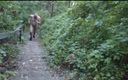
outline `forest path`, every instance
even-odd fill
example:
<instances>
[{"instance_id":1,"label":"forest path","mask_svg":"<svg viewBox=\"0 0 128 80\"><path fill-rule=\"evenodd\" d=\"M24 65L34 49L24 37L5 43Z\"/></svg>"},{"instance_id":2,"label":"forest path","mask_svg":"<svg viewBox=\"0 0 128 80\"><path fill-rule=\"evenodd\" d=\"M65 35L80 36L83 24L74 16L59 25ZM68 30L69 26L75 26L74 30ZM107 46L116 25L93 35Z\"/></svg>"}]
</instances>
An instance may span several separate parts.
<instances>
[{"instance_id":1,"label":"forest path","mask_svg":"<svg viewBox=\"0 0 128 80\"><path fill-rule=\"evenodd\" d=\"M9 80L63 80L62 77L61 77L57 74L55 74L53 70L51 70L47 64L46 57L47 57L46 52L44 48L41 48L41 46L38 41L39 40L33 39L35 40L29 41L28 40L24 42L27 43L20 47L21 50L19 55L18 64L18 68L16 72L16 75L10 78Z\"/></svg>"}]
</instances>

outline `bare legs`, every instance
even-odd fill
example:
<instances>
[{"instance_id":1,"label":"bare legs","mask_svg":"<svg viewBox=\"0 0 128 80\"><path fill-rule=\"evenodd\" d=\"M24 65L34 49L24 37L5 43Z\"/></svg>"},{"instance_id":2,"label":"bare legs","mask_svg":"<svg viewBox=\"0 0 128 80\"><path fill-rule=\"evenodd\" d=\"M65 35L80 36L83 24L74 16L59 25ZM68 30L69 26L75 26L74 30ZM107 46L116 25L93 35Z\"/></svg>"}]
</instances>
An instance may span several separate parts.
<instances>
[{"instance_id":1,"label":"bare legs","mask_svg":"<svg viewBox=\"0 0 128 80\"><path fill-rule=\"evenodd\" d=\"M33 38L35 38L36 30L36 26L34 26L33 29Z\"/></svg>"},{"instance_id":2,"label":"bare legs","mask_svg":"<svg viewBox=\"0 0 128 80\"><path fill-rule=\"evenodd\" d=\"M32 41L32 32L30 32L30 36L29 40Z\"/></svg>"},{"instance_id":3,"label":"bare legs","mask_svg":"<svg viewBox=\"0 0 128 80\"><path fill-rule=\"evenodd\" d=\"M30 25L30 34L29 32L30 36L29 40L32 41L33 38L35 38L36 30L36 26L34 26Z\"/></svg>"}]
</instances>

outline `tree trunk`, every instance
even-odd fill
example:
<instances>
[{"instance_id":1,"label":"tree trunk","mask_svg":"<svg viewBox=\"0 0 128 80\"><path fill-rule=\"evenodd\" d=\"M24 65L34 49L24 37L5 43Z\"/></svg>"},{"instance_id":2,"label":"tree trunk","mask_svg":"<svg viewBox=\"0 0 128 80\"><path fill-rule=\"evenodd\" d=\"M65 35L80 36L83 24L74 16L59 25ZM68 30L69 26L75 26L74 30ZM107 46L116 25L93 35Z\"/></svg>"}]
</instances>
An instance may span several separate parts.
<instances>
[{"instance_id":1,"label":"tree trunk","mask_svg":"<svg viewBox=\"0 0 128 80\"><path fill-rule=\"evenodd\" d=\"M70 5L71 1L68 1L68 6L70 9Z\"/></svg>"},{"instance_id":2,"label":"tree trunk","mask_svg":"<svg viewBox=\"0 0 128 80\"><path fill-rule=\"evenodd\" d=\"M54 6L54 2L52 0L51 11L51 18L53 16L53 12Z\"/></svg>"},{"instance_id":3,"label":"tree trunk","mask_svg":"<svg viewBox=\"0 0 128 80\"><path fill-rule=\"evenodd\" d=\"M65 5L69 7L67 8L70 8L71 1L65 1Z\"/></svg>"},{"instance_id":4,"label":"tree trunk","mask_svg":"<svg viewBox=\"0 0 128 80\"><path fill-rule=\"evenodd\" d=\"M49 11L51 18L53 15L53 11L54 5L53 1L47 1L46 8L47 11L48 9L48 13Z\"/></svg>"}]
</instances>

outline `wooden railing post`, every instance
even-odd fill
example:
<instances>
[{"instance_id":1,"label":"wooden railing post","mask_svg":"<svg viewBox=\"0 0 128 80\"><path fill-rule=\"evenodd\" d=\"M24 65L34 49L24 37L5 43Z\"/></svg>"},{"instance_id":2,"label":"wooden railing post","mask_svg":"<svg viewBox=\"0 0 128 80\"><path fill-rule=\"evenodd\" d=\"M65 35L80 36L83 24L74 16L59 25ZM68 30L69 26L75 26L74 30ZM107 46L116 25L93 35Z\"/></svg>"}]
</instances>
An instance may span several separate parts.
<instances>
[{"instance_id":1,"label":"wooden railing post","mask_svg":"<svg viewBox=\"0 0 128 80\"><path fill-rule=\"evenodd\" d=\"M19 37L20 43L21 41L22 37L21 39L22 35L22 31L20 27L19 34L20 32Z\"/></svg>"},{"instance_id":2,"label":"wooden railing post","mask_svg":"<svg viewBox=\"0 0 128 80\"><path fill-rule=\"evenodd\" d=\"M19 28L19 39L21 43L22 40L22 35L23 31L23 27L22 23L23 25L23 22L20 22L20 26L21 24L22 26L22 27Z\"/></svg>"}]
</instances>

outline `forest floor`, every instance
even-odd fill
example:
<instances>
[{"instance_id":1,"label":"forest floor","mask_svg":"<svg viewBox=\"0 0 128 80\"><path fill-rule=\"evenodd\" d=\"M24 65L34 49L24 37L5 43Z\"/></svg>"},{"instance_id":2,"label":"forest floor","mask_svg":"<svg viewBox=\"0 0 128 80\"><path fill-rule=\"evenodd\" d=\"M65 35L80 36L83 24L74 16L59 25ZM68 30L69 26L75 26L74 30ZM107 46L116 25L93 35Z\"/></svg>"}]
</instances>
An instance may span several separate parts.
<instances>
[{"instance_id":1,"label":"forest floor","mask_svg":"<svg viewBox=\"0 0 128 80\"><path fill-rule=\"evenodd\" d=\"M21 46L19 44L20 48L20 53L18 57L18 67L16 71L16 75L9 78L8 80L64 80L64 77L59 75L60 74L55 73L55 70L51 69L48 64L46 59L47 55L46 53L46 49L42 47L37 39L35 39L31 41L27 40L24 42L26 43Z\"/></svg>"}]
</instances>

